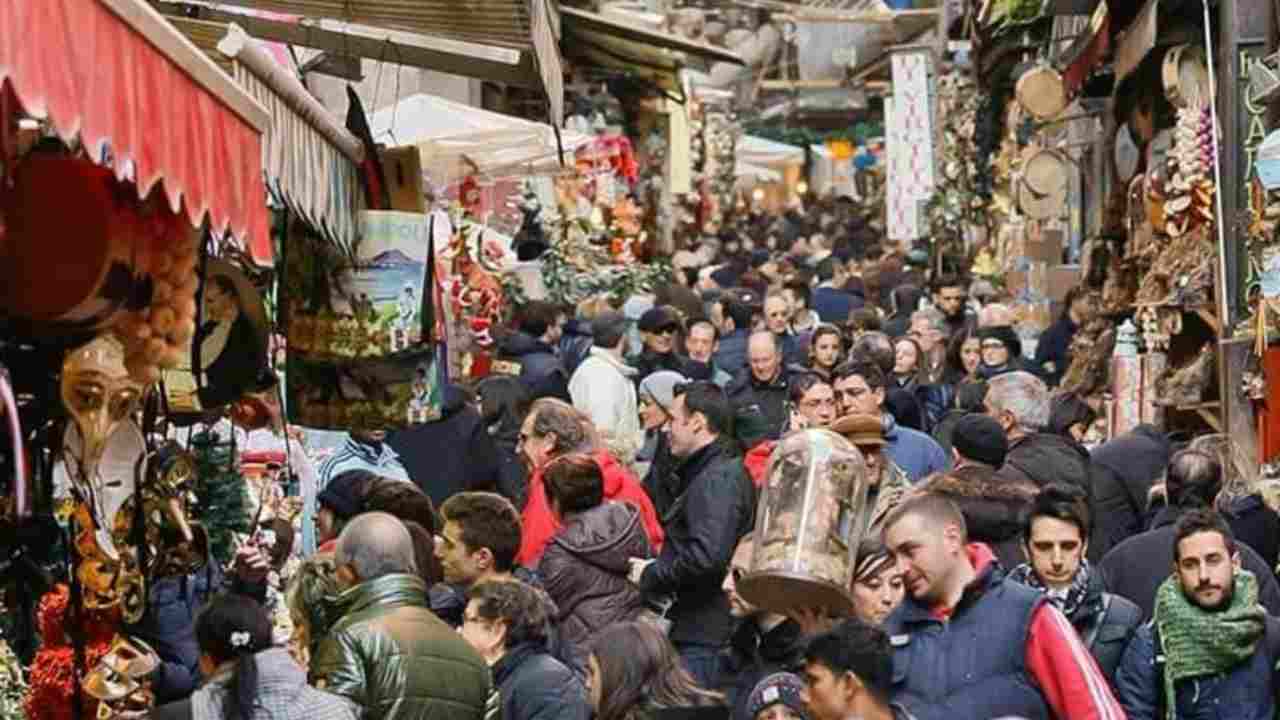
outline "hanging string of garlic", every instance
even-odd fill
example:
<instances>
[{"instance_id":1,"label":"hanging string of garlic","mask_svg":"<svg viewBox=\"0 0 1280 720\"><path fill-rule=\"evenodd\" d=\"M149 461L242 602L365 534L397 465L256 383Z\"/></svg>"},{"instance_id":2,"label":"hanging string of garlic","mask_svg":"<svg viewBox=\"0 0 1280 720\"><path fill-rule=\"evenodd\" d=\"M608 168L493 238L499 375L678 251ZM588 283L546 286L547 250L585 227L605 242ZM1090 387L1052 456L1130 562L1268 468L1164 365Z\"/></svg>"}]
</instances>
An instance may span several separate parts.
<instances>
[{"instance_id":1,"label":"hanging string of garlic","mask_svg":"<svg viewBox=\"0 0 1280 720\"><path fill-rule=\"evenodd\" d=\"M1167 189L1164 232L1172 238L1178 238L1203 225L1212 225L1214 218L1214 196L1215 188L1211 174L1214 162L1213 135L1215 131L1209 106L1179 108L1174 137L1174 144L1169 158L1171 174Z\"/></svg>"}]
</instances>

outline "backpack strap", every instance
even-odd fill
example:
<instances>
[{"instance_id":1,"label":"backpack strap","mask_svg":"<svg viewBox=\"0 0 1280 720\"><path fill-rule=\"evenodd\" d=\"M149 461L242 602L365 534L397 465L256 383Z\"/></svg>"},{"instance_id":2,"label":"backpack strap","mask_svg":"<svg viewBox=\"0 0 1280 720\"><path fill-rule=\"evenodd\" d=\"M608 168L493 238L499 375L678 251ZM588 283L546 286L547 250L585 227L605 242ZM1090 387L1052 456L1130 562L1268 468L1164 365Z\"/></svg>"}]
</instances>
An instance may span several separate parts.
<instances>
[{"instance_id":1,"label":"backpack strap","mask_svg":"<svg viewBox=\"0 0 1280 720\"><path fill-rule=\"evenodd\" d=\"M1102 601L1102 610L1097 614L1097 619L1088 630L1083 639L1086 648L1091 650L1099 632L1101 627L1105 624L1112 605L1112 600L1114 596L1110 593L1103 592L1101 597Z\"/></svg>"}]
</instances>

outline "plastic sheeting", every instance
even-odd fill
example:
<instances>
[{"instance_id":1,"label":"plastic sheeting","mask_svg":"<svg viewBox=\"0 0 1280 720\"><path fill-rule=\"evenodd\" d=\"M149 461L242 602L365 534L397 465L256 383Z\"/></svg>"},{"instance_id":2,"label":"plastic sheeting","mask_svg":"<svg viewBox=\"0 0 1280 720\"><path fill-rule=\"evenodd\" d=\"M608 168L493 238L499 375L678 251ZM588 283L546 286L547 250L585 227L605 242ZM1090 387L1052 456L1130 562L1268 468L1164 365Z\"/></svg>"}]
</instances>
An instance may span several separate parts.
<instances>
[{"instance_id":1,"label":"plastic sheeting","mask_svg":"<svg viewBox=\"0 0 1280 720\"><path fill-rule=\"evenodd\" d=\"M552 126L479 109L427 94L419 94L404 98L395 104L373 113L369 120L374 141L392 147L417 147L423 168L433 183L448 183L474 173L493 175L505 172L533 174L557 171L560 167L556 137ZM567 167L573 165L572 151L590 140L588 136L563 131L561 139Z\"/></svg>"},{"instance_id":2,"label":"plastic sheeting","mask_svg":"<svg viewBox=\"0 0 1280 720\"><path fill-rule=\"evenodd\" d=\"M803 148L749 135L743 135L739 140L736 147L736 154L738 161L747 165L773 169L780 169L792 164L803 164L805 157L805 152Z\"/></svg>"}]
</instances>

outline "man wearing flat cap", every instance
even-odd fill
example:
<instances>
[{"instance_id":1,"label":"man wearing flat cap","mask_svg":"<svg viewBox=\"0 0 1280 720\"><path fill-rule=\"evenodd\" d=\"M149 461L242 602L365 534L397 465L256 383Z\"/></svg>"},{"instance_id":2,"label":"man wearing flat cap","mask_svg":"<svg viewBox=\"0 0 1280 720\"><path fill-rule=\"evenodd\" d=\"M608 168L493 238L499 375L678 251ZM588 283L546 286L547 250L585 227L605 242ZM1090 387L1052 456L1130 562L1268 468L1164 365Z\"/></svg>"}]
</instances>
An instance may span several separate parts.
<instances>
[{"instance_id":1,"label":"man wearing flat cap","mask_svg":"<svg viewBox=\"0 0 1280 720\"><path fill-rule=\"evenodd\" d=\"M830 429L848 439L863 455L869 470L869 483L866 507L870 510L865 514L866 522L861 526L867 530L879 531L880 524L887 515L911 489L910 479L905 472L883 452L886 444L881 416L873 414L850 414L837 419Z\"/></svg>"}]
</instances>

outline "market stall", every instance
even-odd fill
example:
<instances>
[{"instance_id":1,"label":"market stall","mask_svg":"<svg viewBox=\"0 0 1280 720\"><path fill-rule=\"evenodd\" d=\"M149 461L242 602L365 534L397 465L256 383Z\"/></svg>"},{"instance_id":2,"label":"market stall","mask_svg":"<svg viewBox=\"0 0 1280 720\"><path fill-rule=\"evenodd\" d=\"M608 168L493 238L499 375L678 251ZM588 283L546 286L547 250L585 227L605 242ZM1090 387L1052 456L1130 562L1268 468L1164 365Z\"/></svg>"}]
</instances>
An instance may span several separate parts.
<instances>
[{"instance_id":1,"label":"market stall","mask_svg":"<svg viewBox=\"0 0 1280 720\"><path fill-rule=\"evenodd\" d=\"M119 632L145 615L152 582L208 565L218 534L202 525L191 492L208 500L216 478L193 487L190 455L166 446L156 416L173 416L157 388L161 375L186 366L196 378L191 395L222 407L243 395L266 364L262 301L246 276L274 259L263 170L263 137L270 114L146 3L135 0L55 0L0 6L0 161L6 181L0 192L0 391L8 441L0 457L4 491L16 500L0 524L18 544L5 549L28 559L0 578L3 621L18 658L33 664L19 716L38 719L145 711L154 698L148 679L160 660L153 648ZM238 266L209 256L215 248L244 259ZM3 696L12 697L12 673L6 669ZM48 586L49 577L70 579L61 589ZM43 643L32 661L36 629Z\"/></svg>"}]
</instances>

